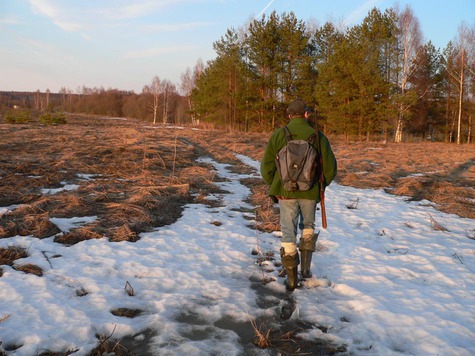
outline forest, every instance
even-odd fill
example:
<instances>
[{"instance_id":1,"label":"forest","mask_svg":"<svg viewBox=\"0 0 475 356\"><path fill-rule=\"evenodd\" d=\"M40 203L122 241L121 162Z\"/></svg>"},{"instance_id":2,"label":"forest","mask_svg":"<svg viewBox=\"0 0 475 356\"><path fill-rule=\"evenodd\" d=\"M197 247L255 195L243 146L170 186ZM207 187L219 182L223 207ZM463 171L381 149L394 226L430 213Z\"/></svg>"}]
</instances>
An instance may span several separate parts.
<instances>
[{"instance_id":1,"label":"forest","mask_svg":"<svg viewBox=\"0 0 475 356\"><path fill-rule=\"evenodd\" d=\"M178 86L157 76L138 93L113 89L79 87L75 92L64 87L56 94L48 92L22 93L0 92L0 110L5 111L14 107L36 111L59 111L133 118L158 123L205 125L230 131L270 131L286 122L285 110L289 102L297 98L304 100L312 111L311 120L327 133L343 137L347 140L370 141L379 140L399 142L424 140L463 143L472 143L475 84L475 27L462 23L456 36L442 49L435 47L430 40L424 41L418 18L408 5L403 10L391 8L383 12L374 7L360 24L343 29L330 21L320 26L298 19L292 12L279 14L275 12L250 21L239 29L229 28L224 35L212 44L217 56L206 63L198 59L194 68L187 68Z\"/></svg>"}]
</instances>

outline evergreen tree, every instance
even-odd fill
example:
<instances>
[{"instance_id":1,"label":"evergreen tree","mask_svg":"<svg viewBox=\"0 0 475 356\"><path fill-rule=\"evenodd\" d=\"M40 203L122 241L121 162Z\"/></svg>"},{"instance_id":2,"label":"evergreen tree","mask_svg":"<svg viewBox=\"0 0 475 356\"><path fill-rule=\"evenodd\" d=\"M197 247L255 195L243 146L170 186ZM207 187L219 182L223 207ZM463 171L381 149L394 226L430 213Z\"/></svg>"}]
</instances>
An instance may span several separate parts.
<instances>
[{"instance_id":1,"label":"evergreen tree","mask_svg":"<svg viewBox=\"0 0 475 356\"><path fill-rule=\"evenodd\" d=\"M389 87L384 77L382 50L386 41L390 38L390 32L386 26L387 22L378 10L374 9L365 19L362 25L355 26L347 31L343 38L335 34L327 24L319 34L319 43L326 44L327 48L319 46L320 60L318 68L319 74L315 92L320 113L326 117L331 126L339 132L344 133L348 139L350 135L357 135L360 140L365 136L368 141L372 133L381 128L380 124L388 107Z\"/></svg>"},{"instance_id":2,"label":"evergreen tree","mask_svg":"<svg viewBox=\"0 0 475 356\"><path fill-rule=\"evenodd\" d=\"M245 50L248 67L258 87L259 100L256 105L260 123L273 127L285 120L285 109L288 103L293 99L300 96L310 97L312 82L305 77L312 73L309 46L310 37L303 21L297 19L293 13L283 13L281 17L274 11L268 17L264 16L259 20L255 20L249 24L249 29L245 41Z\"/></svg>"},{"instance_id":3,"label":"evergreen tree","mask_svg":"<svg viewBox=\"0 0 475 356\"><path fill-rule=\"evenodd\" d=\"M417 65L415 70L409 79L419 99L412 109L412 120L408 122L408 132L426 138L434 139L438 132L443 132L444 117L443 116L443 105L444 107L443 97L441 75L441 53L436 49L430 41L419 48L416 59Z\"/></svg>"}]
</instances>

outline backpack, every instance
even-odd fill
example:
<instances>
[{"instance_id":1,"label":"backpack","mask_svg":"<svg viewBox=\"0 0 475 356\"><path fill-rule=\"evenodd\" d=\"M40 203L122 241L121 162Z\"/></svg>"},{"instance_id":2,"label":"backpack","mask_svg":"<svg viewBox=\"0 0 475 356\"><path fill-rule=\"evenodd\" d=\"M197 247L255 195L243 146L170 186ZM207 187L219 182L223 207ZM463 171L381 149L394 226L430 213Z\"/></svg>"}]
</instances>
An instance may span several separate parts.
<instances>
[{"instance_id":1,"label":"backpack","mask_svg":"<svg viewBox=\"0 0 475 356\"><path fill-rule=\"evenodd\" d=\"M306 140L293 140L290 132L287 126L284 126L286 145L277 153L275 161L278 172L284 188L287 191L306 191L311 189L316 182L317 170L319 163L319 158L317 150L311 144L315 142L316 134L314 133Z\"/></svg>"}]
</instances>

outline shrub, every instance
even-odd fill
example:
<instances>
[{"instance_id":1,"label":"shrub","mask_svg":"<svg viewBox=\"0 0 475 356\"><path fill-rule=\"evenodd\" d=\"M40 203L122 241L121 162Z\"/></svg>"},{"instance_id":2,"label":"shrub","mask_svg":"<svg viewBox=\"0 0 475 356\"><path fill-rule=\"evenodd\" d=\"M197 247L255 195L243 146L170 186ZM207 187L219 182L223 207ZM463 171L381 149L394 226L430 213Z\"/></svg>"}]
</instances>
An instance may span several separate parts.
<instances>
[{"instance_id":1,"label":"shrub","mask_svg":"<svg viewBox=\"0 0 475 356\"><path fill-rule=\"evenodd\" d=\"M8 111L4 114L4 118L5 122L15 124L20 124L29 122L31 119L31 114L29 110L27 109L19 110L21 109L14 109Z\"/></svg>"},{"instance_id":2,"label":"shrub","mask_svg":"<svg viewBox=\"0 0 475 356\"><path fill-rule=\"evenodd\" d=\"M40 116L39 119L40 123L48 125L53 125L66 124L66 119L64 114L62 113L52 113L48 112Z\"/></svg>"}]
</instances>

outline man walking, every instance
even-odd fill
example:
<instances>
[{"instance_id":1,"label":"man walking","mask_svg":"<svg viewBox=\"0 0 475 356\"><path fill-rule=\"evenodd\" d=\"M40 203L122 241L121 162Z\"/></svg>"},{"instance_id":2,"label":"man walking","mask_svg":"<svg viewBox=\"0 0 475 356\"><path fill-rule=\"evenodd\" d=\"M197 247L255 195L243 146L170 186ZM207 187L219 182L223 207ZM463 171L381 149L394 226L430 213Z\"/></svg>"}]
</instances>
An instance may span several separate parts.
<instances>
[{"instance_id":1,"label":"man walking","mask_svg":"<svg viewBox=\"0 0 475 356\"><path fill-rule=\"evenodd\" d=\"M280 222L282 234L281 246L280 250L282 265L287 274L286 288L292 292L298 285L298 266L301 259L301 274L304 279L311 276L310 269L312 254L315 250L316 242L318 235L314 232L316 207L320 199L320 187L317 181L309 190L286 190L277 169L276 158L279 152L287 143L286 132L282 127L273 132L268 144L261 162L261 174L265 182L269 187L269 195L274 199L278 200L280 208ZM286 126L293 140L306 140L315 133L315 129L310 126L307 121L307 108L304 102L300 100L295 100L287 107L287 113L290 120ZM312 144L321 156L323 165L323 188L329 185L337 174L337 163L329 142L325 135L320 131ZM303 227L299 244L300 258L297 250L296 238L299 226ZM301 220L299 224L299 215Z\"/></svg>"}]
</instances>

